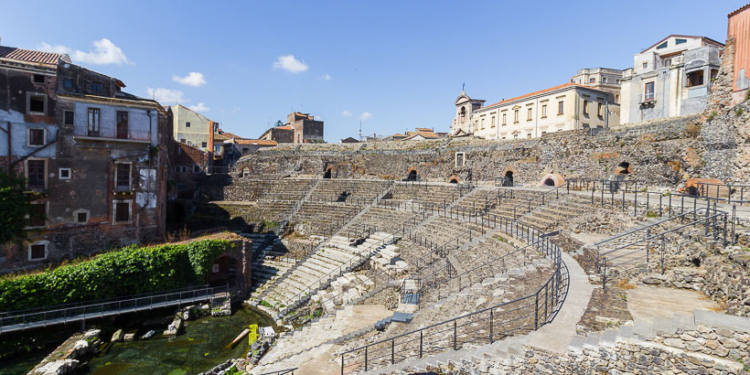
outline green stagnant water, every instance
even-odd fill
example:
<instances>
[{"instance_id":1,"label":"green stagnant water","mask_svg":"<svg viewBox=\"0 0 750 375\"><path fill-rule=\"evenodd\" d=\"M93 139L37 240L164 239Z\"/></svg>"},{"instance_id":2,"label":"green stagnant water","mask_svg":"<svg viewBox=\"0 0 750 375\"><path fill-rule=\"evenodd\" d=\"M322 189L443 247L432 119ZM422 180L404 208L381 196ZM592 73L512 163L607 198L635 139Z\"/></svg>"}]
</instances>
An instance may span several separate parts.
<instances>
[{"instance_id":1,"label":"green stagnant water","mask_svg":"<svg viewBox=\"0 0 750 375\"><path fill-rule=\"evenodd\" d=\"M235 311L233 315L224 317L203 317L188 323L183 334L175 337L164 337L159 330L152 339L117 343L110 346L102 353L92 359L82 373L95 375L126 374L140 375L147 374L168 374L172 375L195 374L208 370L228 359L242 357L247 353L249 346L247 338L242 339L238 345L229 349L225 348L242 330L252 324L266 326L271 324L270 319L249 308L245 307Z\"/></svg>"},{"instance_id":2,"label":"green stagnant water","mask_svg":"<svg viewBox=\"0 0 750 375\"><path fill-rule=\"evenodd\" d=\"M151 316L132 316L114 326L96 327L103 328L106 334L105 339L122 324L128 327L127 332L134 332L137 328L139 337L150 329L154 329L157 333L150 339L116 343L106 346L102 352L93 358L75 374L94 374L99 375L122 374L155 374L186 375L195 374L208 370L229 359L243 357L249 349L248 337L243 338L238 345L232 348L225 348L240 332L251 324L257 324L262 327L272 325L271 319L248 307L240 307L231 316L219 317L202 317L187 323L184 333L175 337L166 337L161 334L173 316L173 312L163 310L157 311ZM55 349L53 347L0 361L0 375L18 375L25 374Z\"/></svg>"}]
</instances>

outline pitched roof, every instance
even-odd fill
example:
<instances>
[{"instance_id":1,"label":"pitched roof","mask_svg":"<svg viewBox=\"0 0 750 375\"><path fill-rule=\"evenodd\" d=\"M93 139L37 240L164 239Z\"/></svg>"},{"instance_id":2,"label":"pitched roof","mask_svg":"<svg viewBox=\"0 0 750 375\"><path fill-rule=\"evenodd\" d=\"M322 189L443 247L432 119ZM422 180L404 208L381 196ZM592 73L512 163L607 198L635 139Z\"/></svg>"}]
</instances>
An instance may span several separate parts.
<instances>
[{"instance_id":1,"label":"pitched roof","mask_svg":"<svg viewBox=\"0 0 750 375\"><path fill-rule=\"evenodd\" d=\"M271 140L249 139L235 138L233 139L236 144L245 145L249 145L270 146L276 146L278 143L275 141Z\"/></svg>"},{"instance_id":2,"label":"pitched roof","mask_svg":"<svg viewBox=\"0 0 750 375\"><path fill-rule=\"evenodd\" d=\"M745 10L750 8L750 3L747 4L732 12L728 14L728 17L731 17Z\"/></svg>"},{"instance_id":3,"label":"pitched roof","mask_svg":"<svg viewBox=\"0 0 750 375\"><path fill-rule=\"evenodd\" d=\"M660 40L642 51L640 52L642 53L658 45L659 45L668 39L673 37L686 38L698 38L703 40L706 41L711 44L715 44L723 47L725 45L724 44L710 38L703 36L686 35L674 34L670 34L670 35Z\"/></svg>"},{"instance_id":4,"label":"pitched roof","mask_svg":"<svg viewBox=\"0 0 750 375\"><path fill-rule=\"evenodd\" d=\"M583 88L589 90L601 92L607 94L606 92L600 90L594 89L590 87L579 84L571 83L564 84L541 90L530 93L509 99L503 100L499 102L480 108L485 109L496 106L512 102L542 94L558 90L569 87L576 87Z\"/></svg>"},{"instance_id":5,"label":"pitched roof","mask_svg":"<svg viewBox=\"0 0 750 375\"><path fill-rule=\"evenodd\" d=\"M0 58L5 59L47 65L56 65L61 60L70 62L69 57L65 54L38 51L6 46L0 46Z\"/></svg>"}]
</instances>

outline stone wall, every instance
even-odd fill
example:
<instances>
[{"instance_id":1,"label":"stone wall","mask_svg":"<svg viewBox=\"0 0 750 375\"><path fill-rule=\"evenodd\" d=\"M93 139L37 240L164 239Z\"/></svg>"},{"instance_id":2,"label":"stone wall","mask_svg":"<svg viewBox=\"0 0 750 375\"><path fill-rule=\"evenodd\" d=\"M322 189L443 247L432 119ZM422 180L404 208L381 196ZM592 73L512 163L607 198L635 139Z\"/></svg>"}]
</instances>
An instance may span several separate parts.
<instances>
[{"instance_id":1,"label":"stone wall","mask_svg":"<svg viewBox=\"0 0 750 375\"><path fill-rule=\"evenodd\" d=\"M492 181L505 175L506 171L513 171L515 182L537 187L545 175L552 172L560 173L567 179L581 177L594 179L611 178L621 163L628 162L633 172L627 177L658 186L674 186L687 178L701 174L703 165L697 152L698 145L691 132L697 117L682 117L653 122L643 126L601 131L595 134L583 130L547 134L537 139L505 141L471 139L441 140L412 142L376 142L353 145L329 144L305 147L264 149L253 155L240 159L235 166L235 172L247 167L254 175L272 174L320 176L331 166L337 169L339 178L360 178L405 179L410 169L416 169L421 179L447 182L451 176L458 176L463 182ZM456 152L463 152L467 158L464 166L455 166Z\"/></svg>"}]
</instances>

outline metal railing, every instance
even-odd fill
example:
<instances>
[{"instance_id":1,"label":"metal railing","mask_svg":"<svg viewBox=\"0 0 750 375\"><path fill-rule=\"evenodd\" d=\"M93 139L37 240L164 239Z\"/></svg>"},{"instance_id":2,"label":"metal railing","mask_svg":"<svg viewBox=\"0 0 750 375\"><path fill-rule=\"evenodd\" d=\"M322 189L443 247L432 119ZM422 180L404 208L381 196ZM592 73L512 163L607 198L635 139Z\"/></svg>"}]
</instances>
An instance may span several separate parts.
<instances>
[{"instance_id":1,"label":"metal railing","mask_svg":"<svg viewBox=\"0 0 750 375\"><path fill-rule=\"evenodd\" d=\"M87 128L87 126L76 126L74 129L74 136L90 137L117 140L115 139L147 141L151 139L151 134L150 130L140 130L128 129L122 133L118 133L116 127L111 127L101 126L98 131L92 131Z\"/></svg>"},{"instance_id":2,"label":"metal railing","mask_svg":"<svg viewBox=\"0 0 750 375\"><path fill-rule=\"evenodd\" d=\"M293 368L291 368L282 370L267 372L260 374L261 375L285 375L287 374L294 375L294 371L298 370L297 366Z\"/></svg>"},{"instance_id":3,"label":"metal railing","mask_svg":"<svg viewBox=\"0 0 750 375\"><path fill-rule=\"evenodd\" d=\"M386 239L382 240L380 244L366 249L350 258L345 262L341 264L324 276L313 282L308 284L305 290L301 291L294 296L287 299L282 305L280 311L284 314L289 311L289 306L300 302L307 297L311 297L311 293L319 289L338 274L338 276L343 275L345 269L348 269L356 264L369 258L379 247L383 246L394 239L394 235L390 234Z\"/></svg>"},{"instance_id":4,"label":"metal railing","mask_svg":"<svg viewBox=\"0 0 750 375\"><path fill-rule=\"evenodd\" d=\"M725 184L709 183L695 183L696 190L697 195L705 199L712 200L716 200L730 204L732 203L741 205L750 202L750 196L747 195L750 193L750 185L744 184L734 184L730 182Z\"/></svg>"},{"instance_id":5,"label":"metal railing","mask_svg":"<svg viewBox=\"0 0 750 375\"><path fill-rule=\"evenodd\" d=\"M30 310L5 312L0 315L0 333L16 331L59 324L65 324L71 322L82 321L150 309L177 305L210 299L219 294L228 294L231 288L227 285L216 287L204 287L189 289L181 289L140 296L94 301L83 304L60 305L49 308Z\"/></svg>"},{"instance_id":6,"label":"metal railing","mask_svg":"<svg viewBox=\"0 0 750 375\"><path fill-rule=\"evenodd\" d=\"M490 344L497 340L516 334L532 331L552 321L561 307L569 287L569 277L566 266L560 259L560 247L550 241L544 241L540 235L539 240L534 242L554 263L554 273L537 290L525 296L428 326L353 349L341 353L341 374L350 373L361 370L365 371L394 364L413 357L421 358L448 350L457 350L465 344Z\"/></svg>"}]
</instances>

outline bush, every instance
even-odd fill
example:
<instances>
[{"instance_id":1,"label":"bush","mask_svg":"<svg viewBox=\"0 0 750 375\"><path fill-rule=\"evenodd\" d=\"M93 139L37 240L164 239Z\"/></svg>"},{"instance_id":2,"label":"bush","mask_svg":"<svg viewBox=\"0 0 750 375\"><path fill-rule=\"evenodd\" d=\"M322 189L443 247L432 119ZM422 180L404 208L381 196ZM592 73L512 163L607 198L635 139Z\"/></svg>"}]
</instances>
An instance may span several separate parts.
<instances>
[{"instance_id":1,"label":"bush","mask_svg":"<svg viewBox=\"0 0 750 375\"><path fill-rule=\"evenodd\" d=\"M91 260L73 265L64 266L38 274L7 278L0 281L0 311L28 309L61 304L87 301L154 292L204 284L213 260L230 247L230 242L223 240L206 240L186 244L149 247L127 247L117 251L99 255Z\"/></svg>"}]
</instances>

